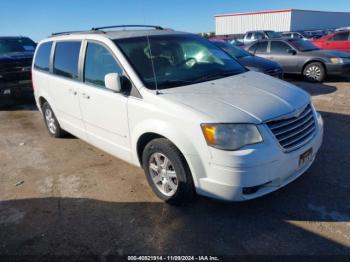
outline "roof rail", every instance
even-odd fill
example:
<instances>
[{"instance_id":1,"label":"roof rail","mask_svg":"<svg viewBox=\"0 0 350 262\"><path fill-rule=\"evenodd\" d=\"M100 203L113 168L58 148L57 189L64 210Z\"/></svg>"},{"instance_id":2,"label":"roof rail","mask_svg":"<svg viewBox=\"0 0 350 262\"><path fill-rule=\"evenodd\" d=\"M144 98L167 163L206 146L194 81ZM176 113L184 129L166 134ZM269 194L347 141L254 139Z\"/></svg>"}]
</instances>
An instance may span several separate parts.
<instances>
[{"instance_id":1,"label":"roof rail","mask_svg":"<svg viewBox=\"0 0 350 262\"><path fill-rule=\"evenodd\" d=\"M81 31L70 31L60 32L52 33L51 36L66 35L72 34L87 33L97 33L98 31L87 30L83 30Z\"/></svg>"},{"instance_id":2,"label":"roof rail","mask_svg":"<svg viewBox=\"0 0 350 262\"><path fill-rule=\"evenodd\" d=\"M114 26L97 27L92 28L91 31L99 31L103 29L120 28L132 27L149 28L153 28L157 30L164 30L164 28L160 26L148 25L116 25Z\"/></svg>"}]
</instances>

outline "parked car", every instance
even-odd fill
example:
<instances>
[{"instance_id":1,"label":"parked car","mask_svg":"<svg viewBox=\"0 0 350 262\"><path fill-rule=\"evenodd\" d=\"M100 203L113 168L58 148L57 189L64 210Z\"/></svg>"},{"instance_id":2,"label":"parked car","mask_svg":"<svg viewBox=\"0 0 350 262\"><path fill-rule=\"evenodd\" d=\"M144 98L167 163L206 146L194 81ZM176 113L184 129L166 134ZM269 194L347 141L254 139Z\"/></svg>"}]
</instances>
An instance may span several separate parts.
<instances>
[{"instance_id":1,"label":"parked car","mask_svg":"<svg viewBox=\"0 0 350 262\"><path fill-rule=\"evenodd\" d=\"M36 44L30 39L26 37L0 37L0 97L6 97L15 99L26 96L29 94L33 94L32 90L31 79L31 67L34 51Z\"/></svg>"},{"instance_id":2,"label":"parked car","mask_svg":"<svg viewBox=\"0 0 350 262\"><path fill-rule=\"evenodd\" d=\"M296 39L278 39L274 40L263 40L248 47L247 50L253 54L264 58L272 60L280 64L283 69L284 73L304 75L309 81L323 81L327 75L345 75L350 73L350 53L338 51L332 51L322 50L318 48L310 42L308 41Z\"/></svg>"},{"instance_id":3,"label":"parked car","mask_svg":"<svg viewBox=\"0 0 350 262\"><path fill-rule=\"evenodd\" d=\"M309 94L289 83L252 71L248 71L233 58L207 40L197 35L163 29L157 26L153 29L113 31L111 27L97 28L87 32L58 34L40 42L36 51L32 69L36 103L42 114L49 133L54 137L63 137L66 131L111 154L139 167L143 167L147 179L154 193L166 202L176 204L190 200L196 193L219 199L241 201L256 198L283 187L300 176L311 166L322 142L323 128L322 117L314 110Z\"/></svg>"},{"instance_id":4,"label":"parked car","mask_svg":"<svg viewBox=\"0 0 350 262\"><path fill-rule=\"evenodd\" d=\"M241 41L237 39L231 39L233 40L229 41L229 43L235 46L242 48L244 47L244 43Z\"/></svg>"},{"instance_id":5,"label":"parked car","mask_svg":"<svg viewBox=\"0 0 350 262\"><path fill-rule=\"evenodd\" d=\"M247 45L255 42L259 40L266 39L280 38L281 37L280 33L278 33L274 31L266 31L260 30L258 31L248 31L244 36L243 41L244 45Z\"/></svg>"},{"instance_id":6,"label":"parked car","mask_svg":"<svg viewBox=\"0 0 350 262\"><path fill-rule=\"evenodd\" d=\"M223 50L237 60L243 65L250 70L263 73L279 78L283 78L283 71L281 67L277 63L270 60L255 56L248 52L240 48L236 47L229 43L221 41L212 41L212 43Z\"/></svg>"},{"instance_id":7,"label":"parked car","mask_svg":"<svg viewBox=\"0 0 350 262\"><path fill-rule=\"evenodd\" d=\"M307 33L303 31L299 31L297 32L285 32L281 33L281 37L284 38L290 39L291 38L308 40L312 40L313 39L312 35Z\"/></svg>"},{"instance_id":8,"label":"parked car","mask_svg":"<svg viewBox=\"0 0 350 262\"><path fill-rule=\"evenodd\" d=\"M335 50L345 51L350 52L350 30L348 31L339 31L325 36L318 39L314 41L313 42L314 45L322 49Z\"/></svg>"}]
</instances>

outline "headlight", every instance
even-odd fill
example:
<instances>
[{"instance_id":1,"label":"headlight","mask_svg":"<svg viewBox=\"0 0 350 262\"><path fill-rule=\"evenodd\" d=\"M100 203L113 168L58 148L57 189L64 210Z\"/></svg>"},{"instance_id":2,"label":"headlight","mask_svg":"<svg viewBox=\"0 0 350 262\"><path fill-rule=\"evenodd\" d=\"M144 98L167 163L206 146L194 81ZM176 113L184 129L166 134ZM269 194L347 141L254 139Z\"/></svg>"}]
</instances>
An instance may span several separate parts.
<instances>
[{"instance_id":1,"label":"headlight","mask_svg":"<svg viewBox=\"0 0 350 262\"><path fill-rule=\"evenodd\" d=\"M341 58L330 58L331 63L336 64L342 64L343 63L343 59Z\"/></svg>"},{"instance_id":2,"label":"headlight","mask_svg":"<svg viewBox=\"0 0 350 262\"><path fill-rule=\"evenodd\" d=\"M205 138L208 145L218 149L227 150L236 150L246 145L259 143L263 141L263 140L255 124L200 124Z\"/></svg>"}]
</instances>

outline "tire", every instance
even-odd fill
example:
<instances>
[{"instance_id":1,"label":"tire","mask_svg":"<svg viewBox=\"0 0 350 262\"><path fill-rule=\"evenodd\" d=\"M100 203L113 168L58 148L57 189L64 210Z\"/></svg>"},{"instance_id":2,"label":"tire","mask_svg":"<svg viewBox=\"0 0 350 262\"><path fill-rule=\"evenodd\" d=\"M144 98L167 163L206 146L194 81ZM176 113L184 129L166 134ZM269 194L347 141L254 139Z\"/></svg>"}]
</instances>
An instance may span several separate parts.
<instances>
[{"instance_id":1,"label":"tire","mask_svg":"<svg viewBox=\"0 0 350 262\"><path fill-rule=\"evenodd\" d=\"M67 134L60 126L58 121L53 111L48 102L44 102L43 106L42 107L42 111L45 124L49 133L52 137L59 138L65 137Z\"/></svg>"},{"instance_id":2,"label":"tire","mask_svg":"<svg viewBox=\"0 0 350 262\"><path fill-rule=\"evenodd\" d=\"M306 65L303 71L303 74L305 78L309 81L314 82L323 82L326 76L326 71L322 63L317 62L313 62L311 63Z\"/></svg>"},{"instance_id":3,"label":"tire","mask_svg":"<svg viewBox=\"0 0 350 262\"><path fill-rule=\"evenodd\" d=\"M143 151L142 160L144 171L149 184L156 195L161 199L169 204L178 205L192 201L195 195L195 191L192 176L186 161L181 153L174 144L172 144L168 139L163 138L153 140L148 143Z\"/></svg>"}]
</instances>

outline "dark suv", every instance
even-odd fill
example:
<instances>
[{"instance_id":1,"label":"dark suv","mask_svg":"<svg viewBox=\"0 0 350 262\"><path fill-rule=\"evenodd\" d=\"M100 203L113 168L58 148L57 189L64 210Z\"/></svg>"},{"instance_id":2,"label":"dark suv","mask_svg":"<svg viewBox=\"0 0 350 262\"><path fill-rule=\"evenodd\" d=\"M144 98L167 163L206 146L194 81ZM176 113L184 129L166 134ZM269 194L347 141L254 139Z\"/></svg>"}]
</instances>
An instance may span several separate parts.
<instances>
[{"instance_id":1,"label":"dark suv","mask_svg":"<svg viewBox=\"0 0 350 262\"><path fill-rule=\"evenodd\" d=\"M0 37L0 97L18 98L27 96L32 94L31 73L31 65L36 44L30 39L26 37Z\"/></svg>"}]
</instances>

